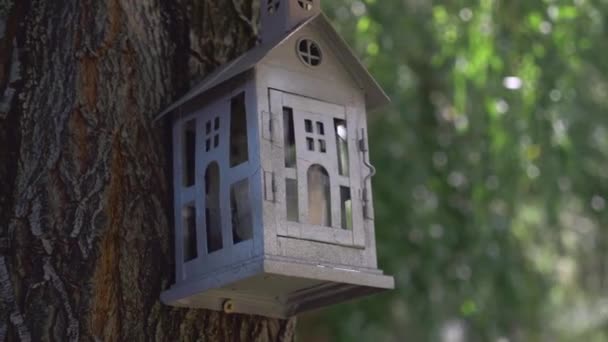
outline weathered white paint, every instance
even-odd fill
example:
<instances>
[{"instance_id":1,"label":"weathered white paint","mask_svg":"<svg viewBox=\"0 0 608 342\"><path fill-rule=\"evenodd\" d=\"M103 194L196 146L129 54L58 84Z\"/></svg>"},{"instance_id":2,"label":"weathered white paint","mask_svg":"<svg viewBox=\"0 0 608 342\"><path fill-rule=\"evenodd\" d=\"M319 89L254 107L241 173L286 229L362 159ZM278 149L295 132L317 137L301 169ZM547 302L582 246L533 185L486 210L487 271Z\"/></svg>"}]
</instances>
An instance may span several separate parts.
<instances>
[{"instance_id":1,"label":"weathered white paint","mask_svg":"<svg viewBox=\"0 0 608 342\"><path fill-rule=\"evenodd\" d=\"M276 42L273 46L262 45L217 71L182 99L161 114L173 111L173 127L176 254L176 284L162 294L163 302L173 305L223 310L225 301L229 299L235 312L283 317L394 287L394 280L377 269L373 214L364 216L363 191L371 192L367 150L360 150L360 138L367 144L367 125L366 116L370 98L377 104L383 102L383 93L360 65L356 66L356 59L342 41L337 44L337 35L323 16L314 10L303 17L295 0L280 0L279 11L268 17L266 2L262 4L263 41ZM220 165L220 197L223 249L207 254L206 245L204 171L211 161ZM249 177L254 227L254 238L233 246L231 232L230 185ZM307 170L314 164L322 165L329 174L331 199L331 227L309 224ZM234 168L229 166L230 114L230 98L242 91L246 91L249 161ZM190 119L197 119L196 183L190 188L183 187L181 178L184 168L182 149L183 125ZM188 203L196 203L198 258L183 263L183 232L181 210ZM296 146L296 169L285 168L283 107L290 107L293 111ZM334 119L346 120L348 136L349 176L339 175ZM296 43L303 38L314 40L322 50L322 64L313 67L305 64L297 56ZM285 178L298 179L299 222L287 222ZM219 147L205 153L205 123L217 116L221 119L221 141ZM351 230L341 229L340 186L350 188L353 213ZM316 152L308 151L305 138L312 135L305 130L305 119L324 124L324 135L314 134ZM325 139L326 153L318 153L318 139ZM373 203L370 195L368 199L369 206ZM252 68L252 73L242 74Z\"/></svg>"}]
</instances>

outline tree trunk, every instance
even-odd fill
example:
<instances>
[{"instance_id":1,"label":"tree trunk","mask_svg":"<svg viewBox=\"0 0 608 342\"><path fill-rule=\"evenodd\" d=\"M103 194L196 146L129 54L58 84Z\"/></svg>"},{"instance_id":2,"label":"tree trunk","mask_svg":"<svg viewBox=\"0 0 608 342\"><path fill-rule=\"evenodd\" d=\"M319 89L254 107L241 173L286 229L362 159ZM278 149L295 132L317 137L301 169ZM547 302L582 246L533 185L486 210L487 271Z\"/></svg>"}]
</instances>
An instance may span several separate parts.
<instances>
[{"instance_id":1,"label":"tree trunk","mask_svg":"<svg viewBox=\"0 0 608 342\"><path fill-rule=\"evenodd\" d=\"M171 285L174 275L172 208L168 126L151 122L157 113L212 69L244 52L255 43L259 3L246 0L0 0L0 341L75 341L79 340L182 341L293 341L295 322L168 307L159 302L160 292Z\"/></svg>"}]
</instances>

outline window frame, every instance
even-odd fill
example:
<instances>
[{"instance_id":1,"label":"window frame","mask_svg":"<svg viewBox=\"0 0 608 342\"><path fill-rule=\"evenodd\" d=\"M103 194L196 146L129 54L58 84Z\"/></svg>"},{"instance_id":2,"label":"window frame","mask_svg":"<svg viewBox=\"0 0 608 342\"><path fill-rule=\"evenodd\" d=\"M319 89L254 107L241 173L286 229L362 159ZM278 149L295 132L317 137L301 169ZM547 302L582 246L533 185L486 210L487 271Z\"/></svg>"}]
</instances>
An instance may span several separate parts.
<instances>
[{"instance_id":1,"label":"window frame","mask_svg":"<svg viewBox=\"0 0 608 342\"><path fill-rule=\"evenodd\" d=\"M344 106L306 97L270 89L271 112L282 113L283 107L292 107L295 127L297 159L295 169L284 168L284 158L283 149L276 149L274 158L280 160L283 167L275 171L276 175L277 195L276 207L278 223L277 228L277 237L297 239L362 249L366 247L366 233L367 225L362 214L362 209L353 210L353 230L342 229L341 217L340 186L350 188L353 208L361 208L360 192L362 179L360 169L355 172L355 166L359 161L359 155L355 153L355 133L356 127L354 119L359 113L355 106ZM309 167L314 164L320 164L327 170L330 176L332 220L332 227L310 224L308 220L308 190L307 172ZM335 133L333 127L335 118L349 122L348 118L353 118L353 124L347 124L349 142L348 146L350 158L349 165L352 171L350 176L339 176L337 162L338 162ZM306 137L311 134L306 132L304 119L311 119L316 132L316 120L324 124L324 137L326 141L326 154L318 151L309 151L304 158L301 151L306 149ZM287 220L285 179L292 179L298 181L299 222L294 222ZM282 136L284 125L282 115L275 117L278 121L277 128L277 135ZM331 167L326 163L329 155L337 164ZM281 147L285 147L281 138Z\"/></svg>"},{"instance_id":2,"label":"window frame","mask_svg":"<svg viewBox=\"0 0 608 342\"><path fill-rule=\"evenodd\" d=\"M197 144L196 181L194 186L185 188L180 177L174 177L174 209L176 213L180 212L182 204L195 201L197 210L197 230L198 258L184 263L182 254L184 249L181 243L175 243L176 281L180 282L202 276L202 275L249 260L253 255L261 255L264 251L261 218L256 213L261 211L261 179L257 179L255 170L259 168L260 162L259 154L250 152L258 150L258 124L254 110L247 110L247 122L249 154L249 161L230 168L229 156L230 112L231 99L240 93L245 92L246 108L255 108L257 103L255 82L246 82L238 87L219 89L217 97L181 115L173 122L173 132L174 156L179 156L183 147L180 131L183 123L193 118L197 118ZM225 196L225 199L220 198L223 249L211 253L207 252L207 242L205 209L204 174L208 165L214 161L218 162L220 169L220 196ZM232 236L231 211L229 199L230 185L245 178L249 179L251 201L252 205L253 238L234 245ZM213 130L215 118L219 112L219 146L205 153L206 123L211 120L211 130ZM184 230L180 215L174 215L174 231L177 242ZM183 167L183 158L176 157L174 161L174 174L179 175Z\"/></svg>"},{"instance_id":3,"label":"window frame","mask_svg":"<svg viewBox=\"0 0 608 342\"><path fill-rule=\"evenodd\" d=\"M301 63L310 68L318 68L323 64L324 60L324 55L323 48L320 42L310 37L304 36L297 40L295 46L295 52L297 56ZM302 48L302 44L306 44L304 49ZM316 55L313 50L317 51Z\"/></svg>"}]
</instances>

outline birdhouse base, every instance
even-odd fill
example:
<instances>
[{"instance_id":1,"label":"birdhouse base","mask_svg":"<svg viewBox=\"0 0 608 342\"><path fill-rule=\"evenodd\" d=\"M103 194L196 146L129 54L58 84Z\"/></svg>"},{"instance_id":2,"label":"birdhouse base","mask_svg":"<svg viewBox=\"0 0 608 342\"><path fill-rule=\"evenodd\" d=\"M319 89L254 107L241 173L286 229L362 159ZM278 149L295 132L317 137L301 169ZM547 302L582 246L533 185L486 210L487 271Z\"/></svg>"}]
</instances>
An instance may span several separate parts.
<instances>
[{"instance_id":1,"label":"birdhouse base","mask_svg":"<svg viewBox=\"0 0 608 342\"><path fill-rule=\"evenodd\" d=\"M394 278L384 275L380 269L350 269L325 265L317 265L291 261L283 258L266 258L201 276L197 279L180 282L161 294L161 300L166 304L179 307L200 308L236 313L251 314L277 318L287 318L303 312L343 302L386 290L394 288Z\"/></svg>"}]
</instances>

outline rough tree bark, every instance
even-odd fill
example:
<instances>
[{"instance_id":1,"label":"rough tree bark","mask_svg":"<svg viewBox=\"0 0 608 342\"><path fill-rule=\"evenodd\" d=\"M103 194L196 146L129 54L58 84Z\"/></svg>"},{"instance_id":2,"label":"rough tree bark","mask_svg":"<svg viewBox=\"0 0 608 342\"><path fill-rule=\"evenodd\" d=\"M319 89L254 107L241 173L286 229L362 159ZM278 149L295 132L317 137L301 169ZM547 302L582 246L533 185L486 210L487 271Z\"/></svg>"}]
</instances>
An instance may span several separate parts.
<instances>
[{"instance_id":1,"label":"rough tree bark","mask_svg":"<svg viewBox=\"0 0 608 342\"><path fill-rule=\"evenodd\" d=\"M258 2L249 0L0 0L0 341L75 341L79 340L186 341L293 341L295 322L172 308L159 304L159 293L173 282L173 254L168 129L152 124L152 117L215 67L240 54L255 43Z\"/></svg>"}]
</instances>

